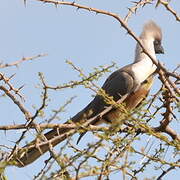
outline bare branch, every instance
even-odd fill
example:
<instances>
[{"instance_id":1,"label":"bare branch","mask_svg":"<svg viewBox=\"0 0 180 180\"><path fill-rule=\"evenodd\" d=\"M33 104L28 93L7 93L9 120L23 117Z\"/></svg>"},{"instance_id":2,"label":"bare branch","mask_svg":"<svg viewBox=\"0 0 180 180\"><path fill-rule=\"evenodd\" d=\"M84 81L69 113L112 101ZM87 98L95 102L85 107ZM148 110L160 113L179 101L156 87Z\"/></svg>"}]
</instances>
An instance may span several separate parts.
<instances>
[{"instance_id":1,"label":"bare branch","mask_svg":"<svg viewBox=\"0 0 180 180\"><path fill-rule=\"evenodd\" d=\"M17 66L23 62L28 61L34 60L41 57L47 56L47 54L39 54L39 55L28 57L24 57L21 59L8 64L9 63L3 64L1 62L0 67L1 68L5 68L13 66Z\"/></svg>"},{"instance_id":2,"label":"bare branch","mask_svg":"<svg viewBox=\"0 0 180 180\"><path fill-rule=\"evenodd\" d=\"M136 2L135 0L133 3L136 4L132 7L127 9L129 10L128 13L124 19L125 22L127 23L129 19L132 15L133 14L135 14L137 12L138 8L143 7L148 4L151 4L152 0L140 0Z\"/></svg>"},{"instance_id":3,"label":"bare branch","mask_svg":"<svg viewBox=\"0 0 180 180\"><path fill-rule=\"evenodd\" d=\"M27 121L29 121L31 118L31 114L30 113L18 99L17 101L17 98L12 94L11 94L9 90L2 86L0 86L0 90L1 90L15 103L24 115Z\"/></svg>"},{"instance_id":4,"label":"bare branch","mask_svg":"<svg viewBox=\"0 0 180 180\"><path fill-rule=\"evenodd\" d=\"M0 82L2 80L5 84L6 85L8 86L9 91L12 91L16 94L23 100L26 100L24 98L19 92L24 86L24 85L19 88L18 89L13 87L13 86L10 82L10 80L16 75L14 74L9 77L10 78L5 77L5 74L4 76L1 72L0 75Z\"/></svg>"},{"instance_id":5,"label":"bare branch","mask_svg":"<svg viewBox=\"0 0 180 180\"><path fill-rule=\"evenodd\" d=\"M164 170L163 171L161 175L156 179L158 180L162 180L162 176L163 178L166 174L167 176L167 172L168 173L176 168L175 166L170 166L168 169Z\"/></svg>"},{"instance_id":6,"label":"bare branch","mask_svg":"<svg viewBox=\"0 0 180 180\"><path fill-rule=\"evenodd\" d=\"M180 22L180 17L175 10L174 10L169 6L169 2L167 1L162 0L158 0L157 5L156 3L156 7L158 7L158 5L162 4L167 10L168 11L173 15L174 15L174 16L178 22L179 20Z\"/></svg>"}]
</instances>

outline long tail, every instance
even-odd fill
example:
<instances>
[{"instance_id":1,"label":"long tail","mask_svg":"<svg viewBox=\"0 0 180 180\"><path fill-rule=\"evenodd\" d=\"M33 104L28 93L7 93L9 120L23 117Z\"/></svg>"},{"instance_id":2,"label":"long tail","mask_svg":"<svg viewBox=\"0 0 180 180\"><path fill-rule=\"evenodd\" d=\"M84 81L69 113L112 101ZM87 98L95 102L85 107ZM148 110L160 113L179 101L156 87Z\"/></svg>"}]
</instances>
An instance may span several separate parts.
<instances>
[{"instance_id":1,"label":"long tail","mask_svg":"<svg viewBox=\"0 0 180 180\"><path fill-rule=\"evenodd\" d=\"M15 158L17 163L15 164L19 167L23 167L33 162L46 152L49 150L49 142L53 147L55 146L67 138L67 135L64 135L70 131L72 130L68 128L68 129L63 128L61 129L56 129L52 130L45 134L44 133L45 138L43 138L48 140L44 141L40 141L40 140L35 141L35 140L30 143L27 145L21 148L19 152L17 154ZM41 142L38 142L39 141Z\"/></svg>"},{"instance_id":2,"label":"long tail","mask_svg":"<svg viewBox=\"0 0 180 180\"><path fill-rule=\"evenodd\" d=\"M66 139L67 137L76 133L76 130L68 128L63 128L57 129L59 128L55 129L54 129L44 134L44 138L42 137L41 139L45 139L44 140L40 140L40 138L38 138L20 149L12 159L16 161L15 165L19 167L23 167L33 162L49 150L49 144L54 147L55 146ZM92 106L93 106L92 102L87 106L81 111L74 116L71 120L72 121L75 123L79 122L83 119L92 117L95 114L90 112L90 108L92 111ZM71 123L67 122L63 124L69 124Z\"/></svg>"},{"instance_id":3,"label":"long tail","mask_svg":"<svg viewBox=\"0 0 180 180\"><path fill-rule=\"evenodd\" d=\"M33 162L50 149L50 145L54 147L55 146L66 139L68 137L76 133L76 129L63 128L59 128L61 129L56 129L52 130L45 134L44 135L46 140L45 141L41 141L39 137L38 139L33 141L20 149L15 156L11 158L16 161L15 165L19 167L23 167ZM71 119L74 123L81 122L82 120L89 119L93 117L96 120L95 116L99 116L97 115L104 109L105 105L103 101L104 100L97 99L100 97L96 96L94 100L86 106L83 110L78 113ZM144 82L136 93L133 93L129 96L124 95L126 106L128 109L132 109L138 106L138 105L145 97L148 93L152 85L153 81L153 75L150 77ZM113 117L119 114L118 109L117 111L113 111L108 113L106 117L106 118L110 120L115 118ZM98 123L95 121L91 123L93 124ZM65 122L66 125L70 124L69 122ZM123 96L120 100L123 102Z\"/></svg>"}]
</instances>

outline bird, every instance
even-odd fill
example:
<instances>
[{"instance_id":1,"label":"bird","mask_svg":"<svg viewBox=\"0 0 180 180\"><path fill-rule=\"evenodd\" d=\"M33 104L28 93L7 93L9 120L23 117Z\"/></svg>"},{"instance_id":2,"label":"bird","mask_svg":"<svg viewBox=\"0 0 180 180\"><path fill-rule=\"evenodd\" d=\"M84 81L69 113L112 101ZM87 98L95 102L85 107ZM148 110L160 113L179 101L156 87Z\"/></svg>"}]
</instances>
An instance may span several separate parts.
<instances>
[{"instance_id":1,"label":"bird","mask_svg":"<svg viewBox=\"0 0 180 180\"><path fill-rule=\"evenodd\" d=\"M134 62L119 69L114 72L107 78L102 87L102 88L107 95L113 97L113 100L117 102L123 97L125 97L121 102L124 103L127 110L131 110L137 107L143 100L148 94L153 84L156 71L157 67L152 61L148 55L144 53L141 46L137 43L135 50L135 55ZM164 54L164 49L162 45L162 33L161 28L153 21L151 20L144 24L142 32L139 37L140 40L143 46L153 58L157 61L156 54ZM15 159L15 165L19 167L23 167L27 165L32 163L49 150L49 144L36 145L37 142L43 142L43 140L37 138L37 139L31 142L20 149L13 158ZM102 112L109 106L110 106L101 95L97 94L91 102L83 109L68 121L64 124L78 123L80 124L98 116ZM103 123L111 123L118 121L122 113L121 108L113 107L110 111L105 114L100 118L96 118L91 124L95 125ZM44 134L45 140L50 140L69 131L69 129L65 128L58 128L50 131ZM53 140L51 144L53 147L61 142L67 138L65 137ZM78 140L79 141L84 134L83 132Z\"/></svg>"}]
</instances>

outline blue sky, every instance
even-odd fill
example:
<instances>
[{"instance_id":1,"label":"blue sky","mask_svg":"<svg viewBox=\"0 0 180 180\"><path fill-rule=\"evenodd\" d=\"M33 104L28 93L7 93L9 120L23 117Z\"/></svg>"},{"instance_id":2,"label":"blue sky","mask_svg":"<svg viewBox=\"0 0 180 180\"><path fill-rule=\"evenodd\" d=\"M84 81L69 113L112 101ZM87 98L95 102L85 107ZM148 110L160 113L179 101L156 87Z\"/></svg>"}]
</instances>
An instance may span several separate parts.
<instances>
[{"instance_id":1,"label":"blue sky","mask_svg":"<svg viewBox=\"0 0 180 180\"><path fill-rule=\"evenodd\" d=\"M76 65L82 68L86 74L93 71L93 68L102 65L109 65L112 61L116 62L119 68L133 61L134 55L134 50L136 43L119 24L116 20L110 17L102 15L97 15L94 13L83 10L77 10L73 7L62 6L57 8L53 5L40 3L34 0L27 0L27 4L25 8L22 0L7 0L1 2L0 11L0 60L6 63L14 61L19 59L47 52L48 56L30 62L26 62L20 65L19 68L13 67L0 70L8 76L17 73L12 82L16 87L26 84L22 92L26 98L25 105L33 114L34 111L33 106L39 107L41 100L41 90L37 88L39 81L38 76L38 72L43 72L47 82L52 85L65 83L71 80L78 80L78 75L64 62L69 59ZM128 22L129 27L137 34L141 32L143 23L151 19L160 25L163 31L163 44L165 51L165 55L157 56L166 66L169 70L173 70L179 62L180 53L179 49L180 45L179 37L180 27L179 23L175 21L175 18L161 6L155 9L153 5L148 5L138 10L137 14L132 16ZM56 109L67 101L71 97L75 95L78 97L68 106L65 112L61 114L61 123L81 110L92 98L93 91L80 87L73 89L64 90L49 93L51 100L46 112L48 118L52 109ZM128 11L127 7L131 7L133 4L126 0L119 1L115 0L108 1L102 0L83 0L78 3L117 13L120 17L124 17ZM2 125L6 125L15 123L19 124L25 122L24 116L12 102L7 98L1 98L0 109L2 110L0 121ZM8 168L7 173L9 179L22 179L27 180L32 179L33 172L38 172L38 168L47 157L45 156L29 166L21 169L13 167ZM11 141L16 141L19 135L16 131L12 131L5 134L2 131L0 135L3 143L7 142L12 145ZM168 180L170 177L177 180L180 176L180 172L175 170L163 179ZM172 7L180 14L180 1L171 2ZM160 81L157 79L151 93L156 91L160 85ZM96 83L101 86L108 74L106 74ZM175 130L180 132L176 121L173 126ZM83 141L80 145L82 147Z\"/></svg>"}]
</instances>

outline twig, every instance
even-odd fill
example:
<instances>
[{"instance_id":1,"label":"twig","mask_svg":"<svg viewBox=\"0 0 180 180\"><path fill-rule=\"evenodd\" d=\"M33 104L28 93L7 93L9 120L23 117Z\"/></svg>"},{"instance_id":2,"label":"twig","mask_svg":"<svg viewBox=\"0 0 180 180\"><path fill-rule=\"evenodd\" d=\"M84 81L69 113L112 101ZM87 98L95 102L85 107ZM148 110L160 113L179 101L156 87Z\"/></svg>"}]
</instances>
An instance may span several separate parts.
<instances>
[{"instance_id":1,"label":"twig","mask_svg":"<svg viewBox=\"0 0 180 180\"><path fill-rule=\"evenodd\" d=\"M73 130L70 130L67 132L61 135L55 137L47 141L39 143L38 146L38 147L46 145L49 145L49 143L53 144L53 142L66 139L67 138L70 136L71 136L77 132L77 130L75 129L71 129ZM85 128L83 127L87 127L91 124L94 124L92 123L97 121L97 119L101 119L104 115L112 110L113 106L112 105L108 107L103 111L97 115L92 118L88 119L89 120L85 122L81 127ZM126 95L122 96L120 100L116 102L118 103L116 104L121 104L128 95L127 93ZM36 147L36 144L33 144L29 146L22 149L20 150L22 151L30 149L33 147Z\"/></svg>"},{"instance_id":2,"label":"twig","mask_svg":"<svg viewBox=\"0 0 180 180\"><path fill-rule=\"evenodd\" d=\"M169 125L172 119L173 111L172 106L171 108L171 103L173 103L173 99L170 95L170 92L166 90L165 91L164 93L163 91L164 105L165 109L166 107L166 112L162 115L164 116L163 120L160 122L160 126L159 126L155 128L154 127L155 131L160 132L164 132L171 136L173 140L177 139L180 143L180 135L178 135L172 128L171 129Z\"/></svg>"},{"instance_id":3,"label":"twig","mask_svg":"<svg viewBox=\"0 0 180 180\"><path fill-rule=\"evenodd\" d=\"M167 170L163 170L162 174L156 179L158 180L162 180L163 175L164 176L169 172L174 169L175 169L175 166L170 166Z\"/></svg>"},{"instance_id":4,"label":"twig","mask_svg":"<svg viewBox=\"0 0 180 180\"><path fill-rule=\"evenodd\" d=\"M163 80L161 70L166 73L168 72L166 68L159 62L157 62L157 60L152 57L144 47L141 41L135 34L127 25L127 23L120 18L117 14L106 11L100 9L92 8L82 5L78 4L74 2L57 1L55 0L36 0L46 3L51 3L57 6L58 5L64 5L71 6L75 7L79 9L82 9L90 11L97 13L106 15L110 16L114 18L120 23L122 27L126 29L127 33L132 36L141 47L143 52L151 59L154 64L158 67L157 72L161 78L162 83L166 83ZM180 95L180 91L168 77L167 76L166 81L167 81L166 86L168 82L169 86L170 85L168 88L169 90L171 85L171 87L172 87L175 92L179 95ZM180 101L171 90L172 95L176 100L178 102Z\"/></svg>"},{"instance_id":5,"label":"twig","mask_svg":"<svg viewBox=\"0 0 180 180\"><path fill-rule=\"evenodd\" d=\"M138 2L134 1L132 2L136 4L132 7L127 9L129 10L125 18L124 19L125 22L127 23L129 19L132 15L133 14L135 14L137 12L138 8L143 7L147 4L149 4L153 1L151 0L139 0Z\"/></svg>"},{"instance_id":6,"label":"twig","mask_svg":"<svg viewBox=\"0 0 180 180\"><path fill-rule=\"evenodd\" d=\"M60 90L66 88L73 88L79 85L81 85L85 84L85 83L90 81L94 79L98 79L96 78L99 77L102 73L107 71L111 68L115 66L115 63L112 63L112 64L106 67L103 67L102 69L90 74L89 76L83 78L82 80L78 81L70 81L70 82L66 84L53 87L54 86L50 86L45 83L45 88L55 90ZM72 65L72 62L68 61L66 62L71 65Z\"/></svg>"},{"instance_id":7,"label":"twig","mask_svg":"<svg viewBox=\"0 0 180 180\"><path fill-rule=\"evenodd\" d=\"M158 0L157 5L156 3L156 7L160 4L162 4L167 10L168 11L172 14L173 14L177 21L180 21L180 17L175 10L174 10L169 6L169 2L167 1L162 0Z\"/></svg>"},{"instance_id":8,"label":"twig","mask_svg":"<svg viewBox=\"0 0 180 180\"><path fill-rule=\"evenodd\" d=\"M47 99L48 97L47 92L47 88L45 86L45 81L43 76L40 72L39 75L41 81L43 85L43 89L44 93L43 91L42 104L41 105L36 111L32 118L33 119L35 119L44 108L45 108Z\"/></svg>"},{"instance_id":9,"label":"twig","mask_svg":"<svg viewBox=\"0 0 180 180\"><path fill-rule=\"evenodd\" d=\"M31 118L31 113L26 109L22 103L18 100L17 99L13 94L11 94L9 90L3 86L0 86L0 90L1 90L15 103L24 115L27 121L29 121Z\"/></svg>"},{"instance_id":10,"label":"twig","mask_svg":"<svg viewBox=\"0 0 180 180\"><path fill-rule=\"evenodd\" d=\"M4 68L13 66L17 66L21 63L27 61L33 60L41 57L47 56L47 54L39 54L39 55L28 57L23 57L22 59L15 61L11 63L0 64L0 68Z\"/></svg>"},{"instance_id":11,"label":"twig","mask_svg":"<svg viewBox=\"0 0 180 180\"><path fill-rule=\"evenodd\" d=\"M5 77L5 75L1 73L0 74L0 82L2 80L5 84L6 85L8 86L9 91L12 91L16 94L24 101L25 101L25 98L18 92L25 86L23 85L17 89L18 88L14 88L12 84L11 85L10 80L16 75L14 74L9 77Z\"/></svg>"},{"instance_id":12,"label":"twig","mask_svg":"<svg viewBox=\"0 0 180 180\"><path fill-rule=\"evenodd\" d=\"M143 152L140 152L134 149L133 149L135 153L136 153L148 158L149 159L156 162L160 162L161 164L165 164L171 166L178 167L179 169L180 165L177 161L176 163L172 162L166 161L160 158L155 156L156 157L147 154Z\"/></svg>"}]
</instances>

